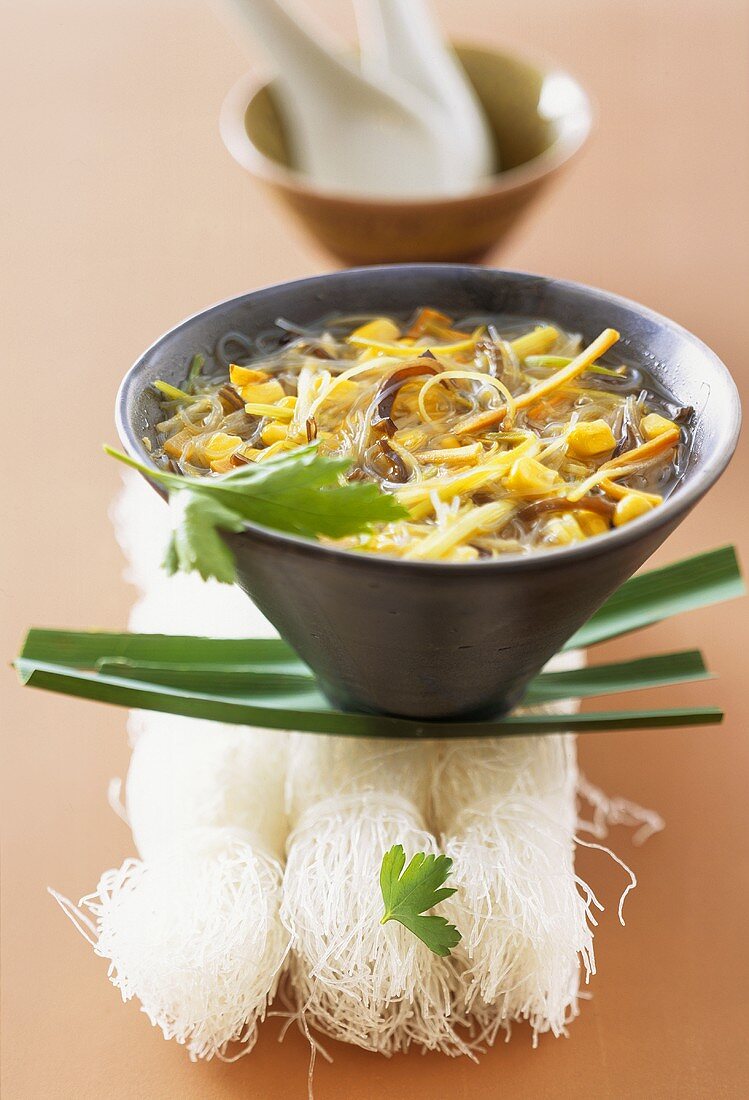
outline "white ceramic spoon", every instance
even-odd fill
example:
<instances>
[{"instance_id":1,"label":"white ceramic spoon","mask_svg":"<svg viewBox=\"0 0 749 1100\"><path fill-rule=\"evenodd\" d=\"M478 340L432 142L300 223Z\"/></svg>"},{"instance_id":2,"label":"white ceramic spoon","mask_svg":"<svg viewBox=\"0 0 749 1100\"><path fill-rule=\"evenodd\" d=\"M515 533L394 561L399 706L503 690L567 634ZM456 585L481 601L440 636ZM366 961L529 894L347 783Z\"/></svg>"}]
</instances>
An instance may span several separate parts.
<instances>
[{"instance_id":1,"label":"white ceramic spoon","mask_svg":"<svg viewBox=\"0 0 749 1100\"><path fill-rule=\"evenodd\" d=\"M378 73L406 80L430 99L441 111L453 145L454 156L458 164L464 187L499 170L498 159L488 122L476 95L453 51L446 45L426 0L354 0L360 33L363 72L369 76Z\"/></svg>"},{"instance_id":2,"label":"white ceramic spoon","mask_svg":"<svg viewBox=\"0 0 749 1100\"><path fill-rule=\"evenodd\" d=\"M442 118L428 97L396 77L387 80L373 75L364 78L353 61L327 45L279 0L223 0L244 29L248 29L271 56L278 70L277 85L298 169L308 174L315 184L338 191L373 195L406 196L447 194L461 189L453 169L452 135L443 132Z\"/></svg>"}]
</instances>

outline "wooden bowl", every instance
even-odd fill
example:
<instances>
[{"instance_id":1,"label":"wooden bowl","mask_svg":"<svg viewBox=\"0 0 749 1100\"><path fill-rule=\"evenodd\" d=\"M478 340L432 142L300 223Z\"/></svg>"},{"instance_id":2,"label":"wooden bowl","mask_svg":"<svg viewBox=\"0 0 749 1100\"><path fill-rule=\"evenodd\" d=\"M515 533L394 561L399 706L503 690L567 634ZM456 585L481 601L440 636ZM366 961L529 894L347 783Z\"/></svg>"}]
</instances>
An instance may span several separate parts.
<instances>
[{"instance_id":1,"label":"wooden bowl","mask_svg":"<svg viewBox=\"0 0 749 1100\"><path fill-rule=\"evenodd\" d=\"M394 262L479 260L505 238L527 208L585 142L591 127L592 109L584 90L570 75L552 66L542 67L512 55L470 47L456 49L491 124L503 170L466 195L426 199L362 196L320 188L295 168L271 81L264 83L252 74L241 79L226 98L221 115L221 132L225 144L238 163L276 195L321 245L346 264L369 264Z\"/></svg>"}]
</instances>

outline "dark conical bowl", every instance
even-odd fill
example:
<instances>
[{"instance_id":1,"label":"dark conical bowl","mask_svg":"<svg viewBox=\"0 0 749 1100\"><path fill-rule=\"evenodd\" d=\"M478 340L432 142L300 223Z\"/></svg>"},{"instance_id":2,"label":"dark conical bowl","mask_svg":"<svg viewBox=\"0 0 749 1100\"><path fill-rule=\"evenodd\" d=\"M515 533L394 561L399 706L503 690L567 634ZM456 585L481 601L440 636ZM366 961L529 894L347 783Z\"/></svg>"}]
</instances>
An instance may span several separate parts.
<instances>
[{"instance_id":1,"label":"dark conical bowl","mask_svg":"<svg viewBox=\"0 0 749 1100\"><path fill-rule=\"evenodd\" d=\"M696 408L689 467L676 491L657 509L608 534L569 547L466 564L406 562L338 550L252 525L233 539L241 586L312 669L331 698L343 706L427 719L507 710L519 700L527 683L541 667L670 534L725 469L737 442L741 411L736 388L725 366L703 343L676 324L630 301L585 286L534 275L458 265L404 265L350 270L266 288L214 306L173 328L147 351L125 377L118 396L117 417L121 438L129 453L149 463L143 437L153 438L160 407L149 384L159 377L179 386L196 351L214 359L230 331L250 339L270 329L279 315L307 325L333 313L379 312L405 315L424 303L456 316L487 313L554 322L590 340L607 326L622 332L616 355L646 367L682 403Z\"/></svg>"}]
</instances>

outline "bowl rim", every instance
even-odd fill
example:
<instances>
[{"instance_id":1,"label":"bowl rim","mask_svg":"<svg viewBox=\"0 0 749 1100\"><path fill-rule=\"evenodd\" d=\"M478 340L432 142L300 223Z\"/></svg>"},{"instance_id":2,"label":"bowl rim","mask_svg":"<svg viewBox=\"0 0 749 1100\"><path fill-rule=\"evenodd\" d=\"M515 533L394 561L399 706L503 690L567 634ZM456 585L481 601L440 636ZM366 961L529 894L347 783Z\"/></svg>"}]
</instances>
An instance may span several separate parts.
<instances>
[{"instance_id":1,"label":"bowl rim","mask_svg":"<svg viewBox=\"0 0 749 1100\"><path fill-rule=\"evenodd\" d=\"M718 446L709 454L687 482L680 486L656 508L622 526L572 545L467 562L413 561L366 553L328 545L300 536L271 529L248 520L243 532L251 532L256 541L272 547L281 546L302 556L309 555L369 570L403 571L466 574L478 571L505 573L541 570L581 562L624 547L683 517L717 481L727 467L738 442L742 417L740 397L732 376L722 360L701 340L679 324L631 299L576 282L514 269L492 268L469 264L438 263L377 265L334 271L268 285L218 302L189 316L158 337L139 357L124 376L116 395L115 424L125 451L145 465L158 469L127 416L128 403L139 393L139 374L154 351L192 323L219 308L281 289L312 286L320 281L334 281L355 275L362 276L409 270L423 274L451 272L456 275L479 271L516 279L548 282L565 290L580 291L598 301L635 311L651 322L669 329L695 346L725 387L730 399L729 417Z\"/></svg>"},{"instance_id":2,"label":"bowl rim","mask_svg":"<svg viewBox=\"0 0 749 1100\"><path fill-rule=\"evenodd\" d=\"M564 76L573 84L580 98L581 125L575 134L559 137L544 151L523 164L492 175L486 182L459 193L433 196L366 195L342 189L315 186L304 173L284 166L261 151L245 130L245 117L248 106L258 93L273 84L274 74L261 66L246 73L235 82L222 103L219 118L219 130L225 146L236 162L252 175L272 185L322 201L365 207L378 206L418 209L456 205L516 191L551 175L575 156L587 142L597 116L593 100L575 75L551 59L461 42L452 44L458 52L462 49L524 63L535 68L545 77L556 75Z\"/></svg>"}]
</instances>

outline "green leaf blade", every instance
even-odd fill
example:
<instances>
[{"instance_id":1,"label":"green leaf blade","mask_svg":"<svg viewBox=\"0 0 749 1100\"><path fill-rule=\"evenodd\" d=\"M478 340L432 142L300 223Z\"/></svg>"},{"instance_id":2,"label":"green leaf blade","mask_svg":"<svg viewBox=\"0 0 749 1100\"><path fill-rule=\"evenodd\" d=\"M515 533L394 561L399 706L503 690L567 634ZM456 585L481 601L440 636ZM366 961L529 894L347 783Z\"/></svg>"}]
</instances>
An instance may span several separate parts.
<instances>
[{"instance_id":1,"label":"green leaf blade","mask_svg":"<svg viewBox=\"0 0 749 1100\"><path fill-rule=\"evenodd\" d=\"M332 706L312 682L309 691L234 692L202 691L158 683L135 676L106 675L75 665L22 656L14 663L21 681L31 687L137 709L152 710L234 724L362 737L439 739L543 734L555 732L592 732L616 730L636 730L718 724L724 713L716 707L703 707L554 714L515 714L497 720L428 722L339 710Z\"/></svg>"},{"instance_id":2,"label":"green leaf blade","mask_svg":"<svg viewBox=\"0 0 749 1100\"><path fill-rule=\"evenodd\" d=\"M52 629L32 628L26 636L20 656L29 659L63 664L72 667L93 669L104 659L122 658L134 663L143 662L208 665L222 667L244 663L257 668L310 675L310 671L286 642L279 638L241 639L221 639L189 635L96 631L72 631Z\"/></svg>"},{"instance_id":3,"label":"green leaf blade","mask_svg":"<svg viewBox=\"0 0 749 1100\"><path fill-rule=\"evenodd\" d=\"M734 546L726 546L721 548L684 559L672 564L638 574L626 581L566 644L563 649L584 648L659 622L674 615L745 595L745 589Z\"/></svg>"},{"instance_id":4,"label":"green leaf blade","mask_svg":"<svg viewBox=\"0 0 749 1100\"><path fill-rule=\"evenodd\" d=\"M268 694L276 691L290 696L293 692L308 693L315 685L315 679L311 673L302 674L249 665L218 666L153 662L134 662L123 657L105 658L96 662L95 671L105 675L139 680L145 683L156 683L177 689L185 687L201 692L245 695L249 693Z\"/></svg>"},{"instance_id":5,"label":"green leaf blade","mask_svg":"<svg viewBox=\"0 0 749 1100\"><path fill-rule=\"evenodd\" d=\"M559 672L542 672L530 684L522 706L537 705L570 698L582 698L666 686L711 678L700 652L693 650L650 656L628 661L597 665Z\"/></svg>"}]
</instances>

